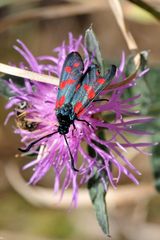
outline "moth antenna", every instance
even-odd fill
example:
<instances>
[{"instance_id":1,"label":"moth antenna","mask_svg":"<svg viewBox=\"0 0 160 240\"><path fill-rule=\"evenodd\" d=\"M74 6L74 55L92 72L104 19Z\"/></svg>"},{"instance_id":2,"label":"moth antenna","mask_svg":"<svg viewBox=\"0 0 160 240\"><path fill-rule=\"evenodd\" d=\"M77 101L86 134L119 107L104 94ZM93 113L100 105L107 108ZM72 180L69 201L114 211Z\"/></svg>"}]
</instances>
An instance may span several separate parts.
<instances>
[{"instance_id":1,"label":"moth antenna","mask_svg":"<svg viewBox=\"0 0 160 240\"><path fill-rule=\"evenodd\" d=\"M71 160L71 166L74 171L79 172L79 170L75 168L74 163L74 159L71 152L69 145L67 140L66 135L63 135L66 143L67 145L68 150Z\"/></svg>"},{"instance_id":2,"label":"moth antenna","mask_svg":"<svg viewBox=\"0 0 160 240\"><path fill-rule=\"evenodd\" d=\"M51 133L40 138L39 139L32 142L25 148L18 148L18 150L20 150L22 152L28 152L34 145L40 141L45 138L48 138L57 133L59 132L57 131L52 133Z\"/></svg>"}]
</instances>

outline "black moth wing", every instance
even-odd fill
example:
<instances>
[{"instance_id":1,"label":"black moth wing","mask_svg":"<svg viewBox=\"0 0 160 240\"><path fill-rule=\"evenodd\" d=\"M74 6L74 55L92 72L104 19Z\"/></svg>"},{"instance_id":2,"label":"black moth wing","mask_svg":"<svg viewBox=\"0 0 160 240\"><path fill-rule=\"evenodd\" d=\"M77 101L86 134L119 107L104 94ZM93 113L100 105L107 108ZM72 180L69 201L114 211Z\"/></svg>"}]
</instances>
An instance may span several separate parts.
<instances>
[{"instance_id":1,"label":"black moth wing","mask_svg":"<svg viewBox=\"0 0 160 240\"><path fill-rule=\"evenodd\" d=\"M105 87L110 84L111 81L114 77L116 73L116 67L115 65L111 65L110 69L108 71L105 75L104 77L101 77L97 66L93 64L88 68L88 69L84 77L81 85L74 96L73 95L72 104L74 108L74 111L77 116L80 116L90 104Z\"/></svg>"},{"instance_id":2,"label":"black moth wing","mask_svg":"<svg viewBox=\"0 0 160 240\"><path fill-rule=\"evenodd\" d=\"M73 96L75 92L76 87L78 84L80 80L83 75L84 66L83 61L81 57L78 52L72 52L67 56L62 69L60 80L57 97L56 105L56 109L60 108L65 104L70 103Z\"/></svg>"}]
</instances>

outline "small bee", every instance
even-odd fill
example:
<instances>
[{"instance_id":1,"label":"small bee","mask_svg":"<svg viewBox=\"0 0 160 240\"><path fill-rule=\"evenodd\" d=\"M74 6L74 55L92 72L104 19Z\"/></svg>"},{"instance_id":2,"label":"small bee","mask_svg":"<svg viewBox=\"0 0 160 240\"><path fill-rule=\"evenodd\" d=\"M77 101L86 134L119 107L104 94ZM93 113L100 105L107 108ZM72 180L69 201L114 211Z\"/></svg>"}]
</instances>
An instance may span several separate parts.
<instances>
[{"instance_id":1,"label":"small bee","mask_svg":"<svg viewBox=\"0 0 160 240\"><path fill-rule=\"evenodd\" d=\"M26 111L29 106L28 102L26 101L22 101L19 103L18 104L15 109L16 117L16 123L18 128L32 132L33 131L37 128L38 124L39 123L33 122L27 119L27 111Z\"/></svg>"}]
</instances>

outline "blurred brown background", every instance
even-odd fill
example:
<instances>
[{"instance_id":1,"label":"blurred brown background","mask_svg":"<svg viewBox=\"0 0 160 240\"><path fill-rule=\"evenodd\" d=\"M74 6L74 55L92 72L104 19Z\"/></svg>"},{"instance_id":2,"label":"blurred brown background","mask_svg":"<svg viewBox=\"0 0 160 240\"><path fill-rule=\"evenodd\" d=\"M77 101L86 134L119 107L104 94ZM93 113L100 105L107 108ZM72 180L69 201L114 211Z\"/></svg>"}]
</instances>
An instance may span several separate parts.
<instances>
[{"instance_id":1,"label":"blurred brown background","mask_svg":"<svg viewBox=\"0 0 160 240\"><path fill-rule=\"evenodd\" d=\"M107 0L94 0L90 1L80 0L71 1L51 0L8 0L4 1L0 0L0 63L18 62L21 58L14 50L12 46L16 43L16 39L21 39L28 47L34 55L48 55L52 54L52 49L68 38L68 32L72 32L76 36L83 34L88 27L92 24L100 44L103 55L103 57L111 62L118 61L121 56L122 50L129 54L125 41L110 9ZM4 98L0 98L0 191L0 239L13 240L36 240L65 239L105 239L96 221L94 210L89 205L86 195L86 204L79 202L79 208L68 211L68 206L62 207L55 205L51 208L49 203L47 207L37 207L30 203L19 194L10 186L9 181L16 179L16 170L10 165L6 165L10 162L15 163L21 168L26 159L15 159L14 156L20 143L19 138L12 133L13 120L6 126L2 125L8 112L4 110L5 102ZM160 235L160 198L154 190L152 174L150 164L149 157L131 152L128 157L134 161L135 165L143 174L140 178L142 187L134 187L125 177L121 181L121 185L118 190L121 195L114 194L114 198L109 200L110 231L113 239L120 240L134 240L147 239L158 240ZM150 50L150 56L149 60L151 65L159 65L160 59L160 25L148 14L126 1L122 1L125 16L127 25L134 37L140 50ZM52 187L52 176L48 175L40 184L41 186ZM31 175L31 171L21 172L27 181ZM156 8L160 8L160 1L146 1L152 3ZM9 171L8 174L14 176L7 177L5 171Z\"/></svg>"}]
</instances>

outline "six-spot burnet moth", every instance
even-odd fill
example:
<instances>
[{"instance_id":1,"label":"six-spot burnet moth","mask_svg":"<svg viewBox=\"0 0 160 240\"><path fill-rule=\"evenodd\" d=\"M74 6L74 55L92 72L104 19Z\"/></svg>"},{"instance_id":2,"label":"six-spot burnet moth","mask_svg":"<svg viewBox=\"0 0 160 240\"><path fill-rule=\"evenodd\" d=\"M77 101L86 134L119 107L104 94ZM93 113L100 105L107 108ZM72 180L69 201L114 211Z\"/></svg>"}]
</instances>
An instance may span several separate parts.
<instances>
[{"instance_id":1,"label":"six-spot burnet moth","mask_svg":"<svg viewBox=\"0 0 160 240\"><path fill-rule=\"evenodd\" d=\"M71 161L71 166L74 171L78 171L74 165L74 160L66 136L69 131L71 124L76 129L74 122L75 120L84 122L90 126L92 125L85 120L81 119L81 117L86 110L89 105L94 101L98 95L111 81L114 77L116 72L116 66L112 64L110 68L107 72L105 76L100 76L99 70L97 64L91 64L88 68L84 74L84 64L82 59L78 52L71 52L66 58L62 69L58 91L55 110L57 119L59 124L57 131L56 131L44 136L37 140L29 144L27 148L23 149L18 149L24 152L29 151L33 145L45 138L50 137L56 133L63 135L68 149Z\"/></svg>"}]
</instances>

